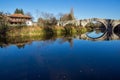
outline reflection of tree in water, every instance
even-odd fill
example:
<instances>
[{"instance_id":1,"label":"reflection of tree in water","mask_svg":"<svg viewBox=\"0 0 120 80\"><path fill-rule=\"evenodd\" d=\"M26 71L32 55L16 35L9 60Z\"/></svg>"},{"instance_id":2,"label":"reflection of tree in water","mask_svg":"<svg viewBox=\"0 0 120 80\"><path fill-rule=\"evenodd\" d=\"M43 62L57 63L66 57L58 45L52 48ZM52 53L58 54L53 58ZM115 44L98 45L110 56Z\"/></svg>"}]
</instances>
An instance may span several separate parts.
<instances>
[{"instance_id":1,"label":"reflection of tree in water","mask_svg":"<svg viewBox=\"0 0 120 80\"><path fill-rule=\"evenodd\" d=\"M70 47L73 47L73 39L74 35L66 35L62 37L59 43L62 44L66 42L69 42L70 43Z\"/></svg>"},{"instance_id":2,"label":"reflection of tree in water","mask_svg":"<svg viewBox=\"0 0 120 80\"><path fill-rule=\"evenodd\" d=\"M7 47L5 44L1 43L0 42L0 47L3 48Z\"/></svg>"},{"instance_id":3,"label":"reflection of tree in water","mask_svg":"<svg viewBox=\"0 0 120 80\"><path fill-rule=\"evenodd\" d=\"M73 39L71 37L69 40L68 38L68 42L69 42L71 47L73 47Z\"/></svg>"},{"instance_id":4,"label":"reflection of tree in water","mask_svg":"<svg viewBox=\"0 0 120 80\"><path fill-rule=\"evenodd\" d=\"M59 43L62 44L66 42L69 42L71 47L73 47L73 39L76 38L76 35L77 35L77 39L79 35L79 38L82 39L82 37L80 37L81 34L71 34L67 35L69 34L64 34L57 36L59 35L50 34L46 34L42 36L20 36L14 37L0 38L0 46L1 48L6 47L12 44L12 45L16 45L19 49L21 48L25 48L23 47L27 44L32 45L30 44L34 41L42 41L45 43L40 44L39 43L40 47L46 46L46 45L54 43L57 39ZM103 26L103 24L99 27L94 27L90 32L94 31L97 33L95 34L104 33L106 30L105 26ZM119 25L117 26L116 26L114 30L115 34L117 34L120 38L120 25ZM107 30L107 36L106 34L107 38L104 40L106 40L113 39L109 37L112 35L111 28L110 26L110 30Z\"/></svg>"},{"instance_id":5,"label":"reflection of tree in water","mask_svg":"<svg viewBox=\"0 0 120 80\"><path fill-rule=\"evenodd\" d=\"M1 48L6 47L7 47L6 44L8 44L5 38L1 38L0 36L0 46Z\"/></svg>"},{"instance_id":6,"label":"reflection of tree in water","mask_svg":"<svg viewBox=\"0 0 120 80\"><path fill-rule=\"evenodd\" d=\"M15 45L20 49L25 47L25 44L18 44L20 45Z\"/></svg>"},{"instance_id":7,"label":"reflection of tree in water","mask_svg":"<svg viewBox=\"0 0 120 80\"><path fill-rule=\"evenodd\" d=\"M48 41L45 43L50 43L56 40L56 37L52 35L46 35L42 36L31 36L33 37L29 36L24 36L10 37L4 38L0 38L0 44L1 48L4 47L8 46L12 44L12 45L16 45L19 49L21 48L25 48L23 47L27 44L31 45L30 44L34 41Z\"/></svg>"}]
</instances>

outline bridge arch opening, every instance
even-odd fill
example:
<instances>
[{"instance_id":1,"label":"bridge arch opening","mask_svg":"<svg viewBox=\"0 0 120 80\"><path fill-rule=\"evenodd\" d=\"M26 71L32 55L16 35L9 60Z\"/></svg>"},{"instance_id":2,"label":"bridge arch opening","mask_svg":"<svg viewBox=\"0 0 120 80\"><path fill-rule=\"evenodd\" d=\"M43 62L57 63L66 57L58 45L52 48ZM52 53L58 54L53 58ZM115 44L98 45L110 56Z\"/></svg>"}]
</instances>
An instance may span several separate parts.
<instances>
[{"instance_id":1,"label":"bridge arch opening","mask_svg":"<svg viewBox=\"0 0 120 80\"><path fill-rule=\"evenodd\" d=\"M91 20L93 21L86 22L88 23L84 26L87 28L98 28L107 29L107 27L103 22L99 21Z\"/></svg>"},{"instance_id":2,"label":"bridge arch opening","mask_svg":"<svg viewBox=\"0 0 120 80\"><path fill-rule=\"evenodd\" d=\"M88 22L86 26L85 26L88 30L87 34L86 32L87 37L94 39L97 39L102 37L102 35L103 37L106 32L106 27L102 22L98 21L90 21L89 24Z\"/></svg>"},{"instance_id":3,"label":"bridge arch opening","mask_svg":"<svg viewBox=\"0 0 120 80\"><path fill-rule=\"evenodd\" d=\"M120 37L120 24L119 24L113 28L113 32L118 36Z\"/></svg>"}]
</instances>

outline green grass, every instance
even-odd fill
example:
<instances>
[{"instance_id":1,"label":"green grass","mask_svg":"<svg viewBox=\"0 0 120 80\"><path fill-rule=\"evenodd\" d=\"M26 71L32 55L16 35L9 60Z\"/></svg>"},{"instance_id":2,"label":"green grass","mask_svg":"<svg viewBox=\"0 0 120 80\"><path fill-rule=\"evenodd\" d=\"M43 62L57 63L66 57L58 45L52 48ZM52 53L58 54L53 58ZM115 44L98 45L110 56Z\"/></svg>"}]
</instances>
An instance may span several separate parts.
<instances>
[{"instance_id":1,"label":"green grass","mask_svg":"<svg viewBox=\"0 0 120 80\"><path fill-rule=\"evenodd\" d=\"M78 27L68 27L70 26L64 27L59 26L49 27L42 27L37 26L33 27L20 27L22 28L18 27L13 27L8 29L10 30L7 30L5 34L7 35L5 36L41 36L47 34L61 35L64 34L73 34L80 33L81 34L87 32L87 29L86 28Z\"/></svg>"}]
</instances>

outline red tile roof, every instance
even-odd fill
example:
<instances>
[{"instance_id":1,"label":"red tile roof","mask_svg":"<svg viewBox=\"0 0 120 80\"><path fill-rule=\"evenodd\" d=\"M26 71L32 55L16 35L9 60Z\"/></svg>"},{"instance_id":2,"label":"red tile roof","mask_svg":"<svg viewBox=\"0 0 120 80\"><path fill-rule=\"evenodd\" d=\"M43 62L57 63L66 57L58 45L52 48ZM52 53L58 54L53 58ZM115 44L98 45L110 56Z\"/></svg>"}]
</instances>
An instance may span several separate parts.
<instances>
[{"instance_id":1,"label":"red tile roof","mask_svg":"<svg viewBox=\"0 0 120 80\"><path fill-rule=\"evenodd\" d=\"M17 17L28 18L32 18L30 16L21 14L14 14L7 16L10 17Z\"/></svg>"}]
</instances>

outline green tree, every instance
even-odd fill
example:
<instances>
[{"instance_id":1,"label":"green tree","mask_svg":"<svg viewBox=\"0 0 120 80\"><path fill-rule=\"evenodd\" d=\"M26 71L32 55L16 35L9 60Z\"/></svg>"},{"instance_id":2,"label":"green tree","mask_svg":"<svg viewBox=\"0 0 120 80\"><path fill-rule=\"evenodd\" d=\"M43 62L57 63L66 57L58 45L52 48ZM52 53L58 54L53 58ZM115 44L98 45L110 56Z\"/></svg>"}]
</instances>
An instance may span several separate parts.
<instances>
[{"instance_id":1,"label":"green tree","mask_svg":"<svg viewBox=\"0 0 120 80\"><path fill-rule=\"evenodd\" d=\"M19 9L17 8L14 13L17 14L24 14L24 13L23 9Z\"/></svg>"},{"instance_id":2,"label":"green tree","mask_svg":"<svg viewBox=\"0 0 120 80\"><path fill-rule=\"evenodd\" d=\"M17 8L14 13L17 14L19 13L19 9Z\"/></svg>"},{"instance_id":3,"label":"green tree","mask_svg":"<svg viewBox=\"0 0 120 80\"><path fill-rule=\"evenodd\" d=\"M22 8L20 11L21 14L24 14L24 12Z\"/></svg>"}]
</instances>

